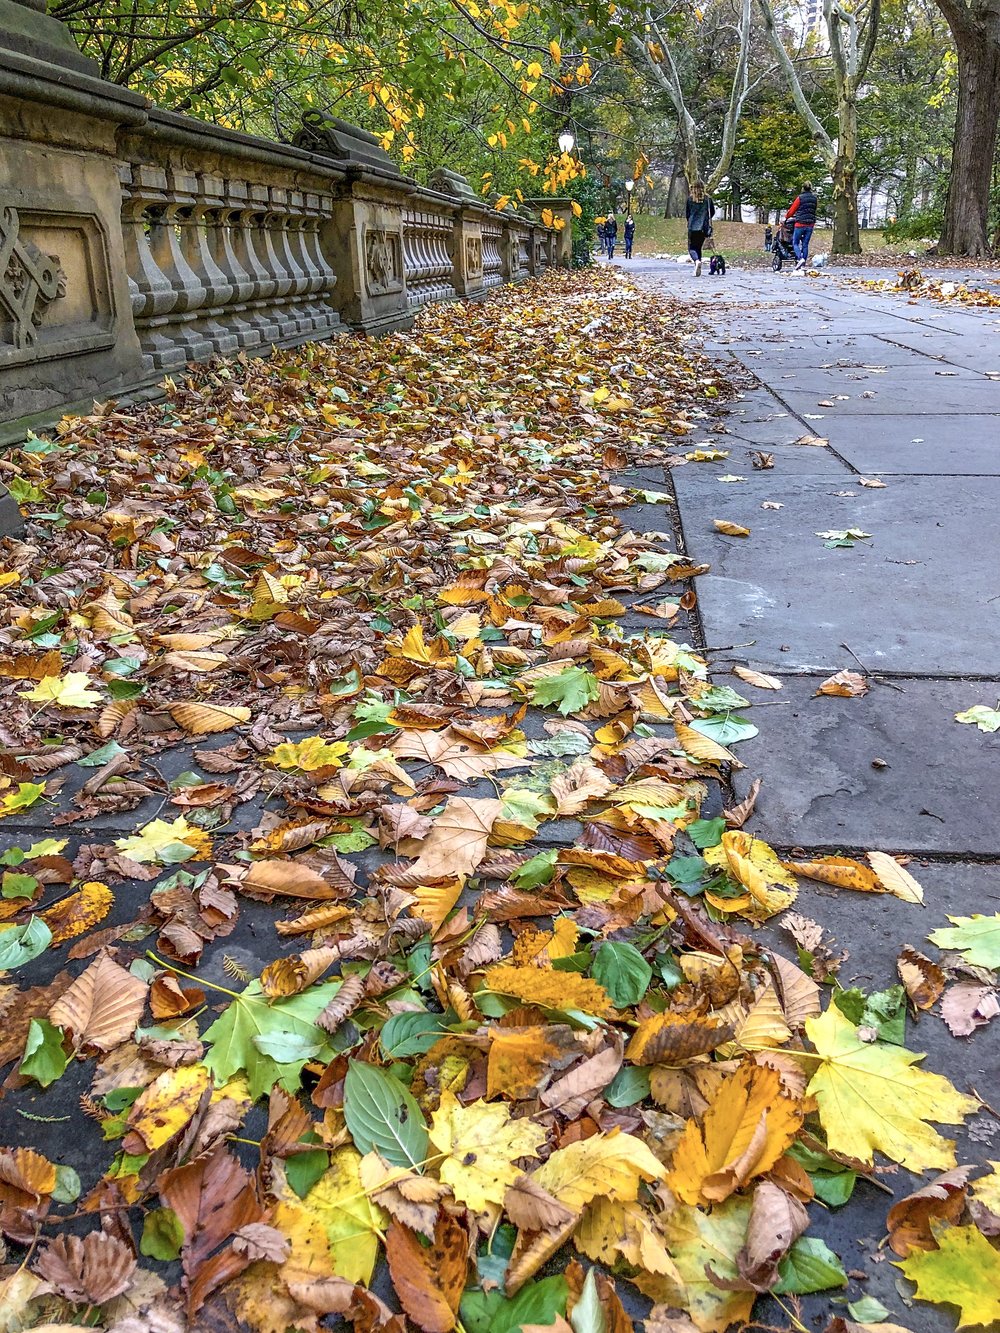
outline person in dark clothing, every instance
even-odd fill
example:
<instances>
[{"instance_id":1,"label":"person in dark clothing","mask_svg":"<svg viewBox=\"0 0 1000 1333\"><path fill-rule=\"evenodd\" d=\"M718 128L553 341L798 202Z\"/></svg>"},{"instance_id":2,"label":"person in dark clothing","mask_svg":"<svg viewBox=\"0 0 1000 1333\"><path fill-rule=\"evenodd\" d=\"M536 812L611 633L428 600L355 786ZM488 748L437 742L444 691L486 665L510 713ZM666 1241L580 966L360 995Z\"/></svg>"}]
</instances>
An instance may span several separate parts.
<instances>
[{"instance_id":1,"label":"person in dark clothing","mask_svg":"<svg viewBox=\"0 0 1000 1333\"><path fill-rule=\"evenodd\" d=\"M599 219L596 224L596 231L599 253L603 256L606 248L605 223L605 219Z\"/></svg>"},{"instance_id":2,"label":"person in dark clothing","mask_svg":"<svg viewBox=\"0 0 1000 1333\"><path fill-rule=\"evenodd\" d=\"M692 186L686 204L686 212L689 254L695 265L695 275L700 277L702 269L702 250L705 240L712 235L712 220L715 210L714 203L708 195L703 181L697 180Z\"/></svg>"},{"instance_id":3,"label":"person in dark clothing","mask_svg":"<svg viewBox=\"0 0 1000 1333\"><path fill-rule=\"evenodd\" d=\"M610 213L607 217L605 224L605 236L607 247L608 258L613 260L615 246L618 233L618 228L617 221L614 214Z\"/></svg>"},{"instance_id":4,"label":"person in dark clothing","mask_svg":"<svg viewBox=\"0 0 1000 1333\"><path fill-rule=\"evenodd\" d=\"M629 215L624 222L624 235L625 257L629 260L632 256L635 231L635 220Z\"/></svg>"},{"instance_id":5,"label":"person in dark clothing","mask_svg":"<svg viewBox=\"0 0 1000 1333\"><path fill-rule=\"evenodd\" d=\"M766 253L770 253L773 248L773 241L774 239L772 227L768 224L765 229L764 236L764 249Z\"/></svg>"},{"instance_id":6,"label":"person in dark clothing","mask_svg":"<svg viewBox=\"0 0 1000 1333\"><path fill-rule=\"evenodd\" d=\"M807 266L810 239L816 222L818 201L810 183L806 182L791 205L786 216L786 222L792 221L794 226L793 241L793 248L797 257L796 270L803 270Z\"/></svg>"}]
</instances>

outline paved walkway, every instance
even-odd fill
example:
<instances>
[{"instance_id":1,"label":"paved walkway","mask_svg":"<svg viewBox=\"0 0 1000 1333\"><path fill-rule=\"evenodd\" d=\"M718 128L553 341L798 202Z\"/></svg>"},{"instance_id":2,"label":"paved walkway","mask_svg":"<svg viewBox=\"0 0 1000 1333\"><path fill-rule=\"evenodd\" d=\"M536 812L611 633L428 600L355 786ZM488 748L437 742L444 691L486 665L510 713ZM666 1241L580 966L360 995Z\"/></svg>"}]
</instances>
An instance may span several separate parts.
<instances>
[{"instance_id":1,"label":"paved walkway","mask_svg":"<svg viewBox=\"0 0 1000 1333\"><path fill-rule=\"evenodd\" d=\"M751 716L761 735L737 747L746 768L734 781L741 797L755 776L764 779L756 813L747 827L780 849L862 852L874 848L916 855L910 867L925 888L925 909L884 897L870 899L818 885L803 887L797 907L823 924L850 953L839 980L871 990L897 983L896 958L904 945L927 949L926 936L953 914L1000 912L1000 732L990 736L953 721L956 712L978 703L996 706L1000 692L1000 310L952 308L858 291L835 280L758 272L695 279L690 267L650 260L632 263L628 272L670 294L688 296L703 312L703 345L710 354L729 359L746 386L718 429L697 431L685 446L727 449L724 460L672 467L686 550L712 571L696 580L702 628L720 684L724 663L745 663L782 678L783 690L766 696L732 677L728 683L754 696ZM951 1036L939 1018L926 1016L908 1036L909 1047L928 1052L928 1065L999 1104L1000 1032L986 1029L963 1041ZM897 1272L877 1254L887 1200L864 1186L865 1211L830 1215L824 1238L867 1275L868 1289L898 1313ZM815 697L818 682L840 668L859 669L858 659L881 678L864 698ZM1000 1122L981 1115L971 1135L958 1134L961 1163L1000 1157ZM944 1314L921 1304L902 1321L920 1332L950 1327ZM872 535L849 548L829 548L817 533L853 528ZM712 520L726 519L752 529L746 540L719 534ZM825 447L794 444L806 434L829 440ZM753 454L773 455L773 467L757 470ZM862 486L861 477L885 482L883 488Z\"/></svg>"}]
</instances>

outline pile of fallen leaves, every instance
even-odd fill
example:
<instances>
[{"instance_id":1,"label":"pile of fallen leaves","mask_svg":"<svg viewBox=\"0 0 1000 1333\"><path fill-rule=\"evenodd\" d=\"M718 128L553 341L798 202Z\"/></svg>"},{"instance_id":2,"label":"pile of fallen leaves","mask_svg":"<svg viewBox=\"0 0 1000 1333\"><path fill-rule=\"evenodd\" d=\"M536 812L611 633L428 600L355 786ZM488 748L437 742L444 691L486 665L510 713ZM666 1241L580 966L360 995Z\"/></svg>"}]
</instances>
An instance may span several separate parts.
<instances>
[{"instance_id":1,"label":"pile of fallen leaves","mask_svg":"<svg viewBox=\"0 0 1000 1333\"><path fill-rule=\"evenodd\" d=\"M925 298L948 304L960 304L969 306L995 308L1000 307L1000 292L981 286L968 286L965 282L945 280L925 276L918 268L898 272L895 279L871 279L849 278L840 279L845 284L859 289L894 295L906 294L913 298ZM992 287L998 286L998 280L991 279Z\"/></svg>"},{"instance_id":2,"label":"pile of fallen leaves","mask_svg":"<svg viewBox=\"0 0 1000 1333\"><path fill-rule=\"evenodd\" d=\"M967 1031L988 1018L1000 938L996 919L968 918L937 934L948 969L910 949L900 961L901 986L872 995L837 986L838 959L818 926L792 910L800 878L920 902L920 884L893 856L788 861L741 829L755 798L726 809L732 748L756 732L739 691L710 681L705 659L681 632L699 572L659 529L671 499L646 476L724 395L726 386L687 347L680 313L605 272L570 275L423 314L414 332L193 369L161 403L74 420L3 459L4 475L29 518L26 538L4 542L0 636L0 812L6 819L0 890L0 1054L8 1147L0 1149L0 1231L13 1248L0 1278L0 1307L12 1331L56 1321L135 1333L196 1329L313 1330L334 1314L364 1330L499 1333L538 1326L592 1333L631 1328L611 1273L654 1303L650 1328L716 1330L748 1318L761 1292L781 1302L848 1285L841 1259L809 1231L810 1208L843 1206L877 1160L946 1173L889 1214L890 1245L921 1297L961 1303L966 1324L996 1315L1000 1189L994 1175L973 1184L932 1122L953 1126L980 1106L901 1046L906 1009L942 1004ZM866 1297L833 1320L836 1333L885 1315ZM792 957L775 949L754 927L783 911ZM781 688L775 679L741 668L736 679L752 692Z\"/></svg>"}]
</instances>

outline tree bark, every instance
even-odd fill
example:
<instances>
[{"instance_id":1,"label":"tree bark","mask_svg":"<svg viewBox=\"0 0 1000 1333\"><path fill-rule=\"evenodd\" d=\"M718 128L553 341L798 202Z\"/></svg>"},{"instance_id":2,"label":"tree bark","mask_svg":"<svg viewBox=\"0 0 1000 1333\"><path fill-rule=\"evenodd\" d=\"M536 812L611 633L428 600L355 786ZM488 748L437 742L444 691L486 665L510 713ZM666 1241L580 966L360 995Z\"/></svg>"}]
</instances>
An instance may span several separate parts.
<instances>
[{"instance_id":1,"label":"tree bark","mask_svg":"<svg viewBox=\"0 0 1000 1333\"><path fill-rule=\"evenodd\" d=\"M857 140L857 105L853 97L842 97L838 103L838 124L839 128L838 149L832 172L834 221L832 244L833 255L861 253L858 217Z\"/></svg>"},{"instance_id":2,"label":"tree bark","mask_svg":"<svg viewBox=\"0 0 1000 1333\"><path fill-rule=\"evenodd\" d=\"M989 253L988 218L992 169L1000 120L1000 13L994 12L991 22L953 23L949 11L945 11L957 45L959 90L954 143L947 200L939 251L943 254L977 256Z\"/></svg>"}]
</instances>

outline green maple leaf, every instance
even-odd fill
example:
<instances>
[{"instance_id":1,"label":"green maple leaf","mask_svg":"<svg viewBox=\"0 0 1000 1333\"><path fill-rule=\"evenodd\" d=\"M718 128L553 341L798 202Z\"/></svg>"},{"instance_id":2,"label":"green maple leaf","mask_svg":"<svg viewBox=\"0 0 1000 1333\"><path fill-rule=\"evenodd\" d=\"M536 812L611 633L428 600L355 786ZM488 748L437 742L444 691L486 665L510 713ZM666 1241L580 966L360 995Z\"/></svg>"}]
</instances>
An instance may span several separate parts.
<instances>
[{"instance_id":1,"label":"green maple leaf","mask_svg":"<svg viewBox=\"0 0 1000 1333\"><path fill-rule=\"evenodd\" d=\"M938 1304L957 1306L960 1312L958 1328L979 1325L990 1325L1000 1318L1000 1255L975 1226L945 1228L936 1232L935 1238L939 1248L932 1251L914 1251L904 1260L896 1264L916 1286L916 1298Z\"/></svg>"},{"instance_id":2,"label":"green maple leaf","mask_svg":"<svg viewBox=\"0 0 1000 1333\"><path fill-rule=\"evenodd\" d=\"M556 705L563 716L580 711L597 698L599 693L599 682L593 674L581 667L570 666L563 669L559 674L541 679L535 684L531 702L541 706Z\"/></svg>"},{"instance_id":3,"label":"green maple leaf","mask_svg":"<svg viewBox=\"0 0 1000 1333\"><path fill-rule=\"evenodd\" d=\"M950 928L942 928L930 933L929 940L941 948L961 951L965 960L972 964L989 968L1000 967L1000 915L986 916L976 914L966 917L952 916L948 918L954 925Z\"/></svg>"},{"instance_id":4,"label":"green maple leaf","mask_svg":"<svg viewBox=\"0 0 1000 1333\"><path fill-rule=\"evenodd\" d=\"M224 1083L242 1071L247 1073L252 1098L256 1099L266 1094L276 1082L291 1094L299 1088L302 1067L310 1058L331 1059L334 1053L327 1034L315 1024L315 1019L341 987L338 979L310 988L300 994L271 1002L264 995L258 981L251 982L204 1034L204 1041L213 1044L203 1063L215 1074L217 1083Z\"/></svg>"}]
</instances>

